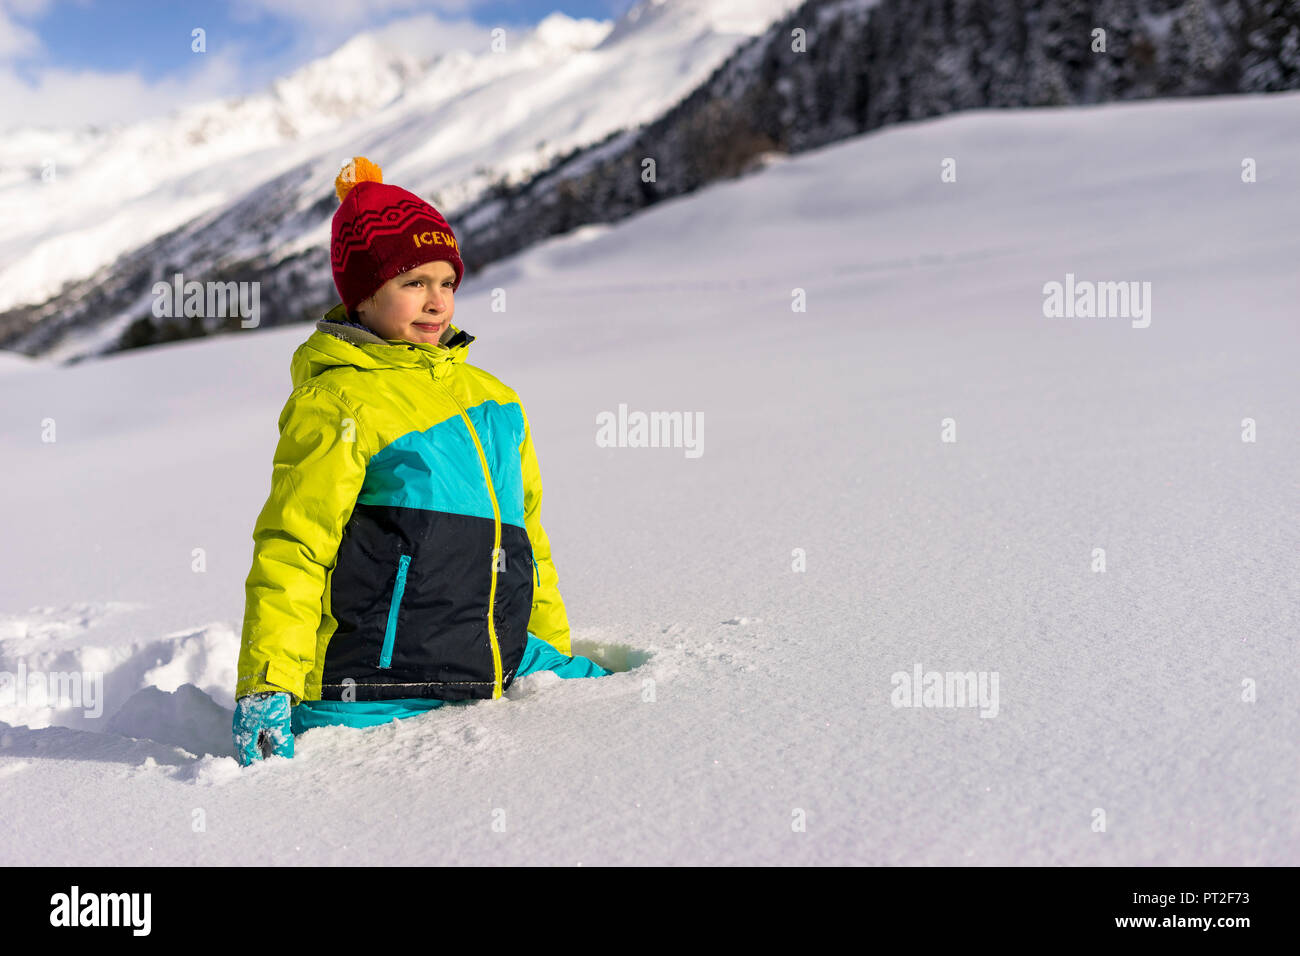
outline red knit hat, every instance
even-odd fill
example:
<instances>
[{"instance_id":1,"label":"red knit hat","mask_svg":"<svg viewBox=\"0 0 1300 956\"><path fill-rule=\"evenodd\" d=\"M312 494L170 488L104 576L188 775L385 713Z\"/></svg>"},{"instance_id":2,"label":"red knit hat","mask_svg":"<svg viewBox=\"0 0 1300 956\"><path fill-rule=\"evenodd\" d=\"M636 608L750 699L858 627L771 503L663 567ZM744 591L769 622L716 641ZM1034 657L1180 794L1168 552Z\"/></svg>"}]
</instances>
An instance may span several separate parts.
<instances>
[{"instance_id":1,"label":"red knit hat","mask_svg":"<svg viewBox=\"0 0 1300 956\"><path fill-rule=\"evenodd\" d=\"M434 207L407 190L382 182L382 169L360 155L344 165L334 184L341 203L333 217L331 235L331 265L337 292L349 313L392 277L429 261L444 260L452 265L456 274L454 289L458 288L465 271L454 234L444 218Z\"/></svg>"}]
</instances>

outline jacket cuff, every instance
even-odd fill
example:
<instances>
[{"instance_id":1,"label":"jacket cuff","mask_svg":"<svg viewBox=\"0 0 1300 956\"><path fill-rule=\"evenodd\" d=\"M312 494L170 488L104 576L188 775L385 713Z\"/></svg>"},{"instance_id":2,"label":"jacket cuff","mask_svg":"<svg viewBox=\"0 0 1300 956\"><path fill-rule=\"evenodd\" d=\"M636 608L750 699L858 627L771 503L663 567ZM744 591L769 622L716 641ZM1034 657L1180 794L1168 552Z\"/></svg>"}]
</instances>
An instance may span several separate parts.
<instances>
[{"instance_id":1,"label":"jacket cuff","mask_svg":"<svg viewBox=\"0 0 1300 956\"><path fill-rule=\"evenodd\" d=\"M267 683L275 686L292 694L296 700L303 697L305 680L302 674L295 670L290 670L275 663L268 663L265 679Z\"/></svg>"},{"instance_id":2,"label":"jacket cuff","mask_svg":"<svg viewBox=\"0 0 1300 956\"><path fill-rule=\"evenodd\" d=\"M288 692L295 704L303 698L305 681L302 675L273 663L268 663L264 672L240 682L236 690L236 698L260 692Z\"/></svg>"}]
</instances>

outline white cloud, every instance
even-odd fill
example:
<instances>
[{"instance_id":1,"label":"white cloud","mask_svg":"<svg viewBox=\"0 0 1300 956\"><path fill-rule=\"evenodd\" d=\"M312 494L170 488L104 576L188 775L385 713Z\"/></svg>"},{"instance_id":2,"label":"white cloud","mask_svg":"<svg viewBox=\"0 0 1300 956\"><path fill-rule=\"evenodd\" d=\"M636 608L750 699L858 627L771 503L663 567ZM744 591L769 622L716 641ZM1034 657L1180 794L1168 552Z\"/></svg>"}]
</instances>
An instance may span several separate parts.
<instances>
[{"instance_id":1,"label":"white cloud","mask_svg":"<svg viewBox=\"0 0 1300 956\"><path fill-rule=\"evenodd\" d=\"M368 30L384 43L419 57L430 57L434 55L460 49L472 52L480 52L488 47L491 37L491 27L480 25L467 19L455 20L445 20L429 13L395 20L375 29Z\"/></svg>"},{"instance_id":2,"label":"white cloud","mask_svg":"<svg viewBox=\"0 0 1300 956\"><path fill-rule=\"evenodd\" d=\"M137 73L49 68L34 71L35 82L31 83L11 70L0 68L0 102L5 102L5 128L33 125L61 127L71 127L89 124L106 125L164 114L173 109L193 103L229 95L238 88L244 71L234 51L204 54L197 72L182 78L165 77L155 81L147 81Z\"/></svg>"},{"instance_id":3,"label":"white cloud","mask_svg":"<svg viewBox=\"0 0 1300 956\"><path fill-rule=\"evenodd\" d=\"M236 0L230 11L232 19L250 22L269 16L288 21L293 25L293 45L283 56L284 74L304 63L328 54L359 33L374 33L390 44L409 53L424 57L456 49L475 51L485 48L490 38L489 29L472 21L468 15L483 0L444 0L432 3L427 0L340 0L326 4L318 0ZM419 13L406 15L417 8Z\"/></svg>"},{"instance_id":4,"label":"white cloud","mask_svg":"<svg viewBox=\"0 0 1300 956\"><path fill-rule=\"evenodd\" d=\"M372 34L386 45L422 58L457 49L478 52L486 49L490 41L490 29L466 19L453 20L443 19L433 14L424 13L395 19L374 16L365 24L349 26L340 21L326 24L296 24L291 47L283 53L280 59L282 66L274 75L283 76L306 63L329 54L360 33Z\"/></svg>"},{"instance_id":5,"label":"white cloud","mask_svg":"<svg viewBox=\"0 0 1300 956\"><path fill-rule=\"evenodd\" d=\"M90 69L69 69L39 65L46 52L37 33L14 18L36 18L49 8L53 0L0 0L0 102L4 102L4 129L30 125L60 127L127 122L147 116L161 114L188 103L230 93L243 75L236 46L218 53L204 54L193 74L180 78L164 77L152 82L133 71L108 72ZM88 0L74 0L80 6Z\"/></svg>"},{"instance_id":6,"label":"white cloud","mask_svg":"<svg viewBox=\"0 0 1300 956\"><path fill-rule=\"evenodd\" d=\"M45 0L4 0L0 5L0 62L35 56L41 49L41 43L36 33L13 19L13 14L25 17L30 17L41 11L46 5Z\"/></svg>"},{"instance_id":7,"label":"white cloud","mask_svg":"<svg viewBox=\"0 0 1300 956\"><path fill-rule=\"evenodd\" d=\"M235 0L230 15L237 19L254 19L264 15L295 21L307 27L336 26L358 27L362 29L378 25L390 15L416 10L441 14L466 14L481 4L481 0L386 0L331 0L327 4L317 0Z\"/></svg>"},{"instance_id":8,"label":"white cloud","mask_svg":"<svg viewBox=\"0 0 1300 956\"><path fill-rule=\"evenodd\" d=\"M230 15L254 28L256 21L268 16L288 20L293 28L291 45L273 64L252 55L238 43L227 40L215 48L209 36L208 52L196 56L196 68L188 74L148 80L136 72L69 69L39 65L44 49L37 34L14 19L35 16L47 9L53 0L0 0L0 102L5 103L2 129L33 125L64 128L89 124L104 125L129 122L207 100L246 94L333 50L360 32L374 32L386 43L422 58L455 49L481 51L490 41L490 29L463 17L445 20L440 16L465 14L482 0L330 0L236 0ZM418 8L424 12L406 17L402 13Z\"/></svg>"}]
</instances>

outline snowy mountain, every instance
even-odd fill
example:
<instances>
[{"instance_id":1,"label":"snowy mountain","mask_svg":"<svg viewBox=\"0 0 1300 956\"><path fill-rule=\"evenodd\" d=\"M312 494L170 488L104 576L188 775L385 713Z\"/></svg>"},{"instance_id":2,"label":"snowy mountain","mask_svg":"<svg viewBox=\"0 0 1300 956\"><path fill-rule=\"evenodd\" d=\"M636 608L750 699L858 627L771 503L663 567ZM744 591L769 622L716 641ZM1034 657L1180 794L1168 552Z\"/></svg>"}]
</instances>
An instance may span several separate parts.
<instances>
[{"instance_id":1,"label":"snowy mountain","mask_svg":"<svg viewBox=\"0 0 1300 956\"><path fill-rule=\"evenodd\" d=\"M173 277L257 285L262 328L313 318L335 301L326 252L333 178L343 158L362 152L381 162L387 178L426 196L450 218L465 251L469 283L481 267L580 226L604 226L654 204L789 155L887 125L973 108L1072 105L1155 97L1300 88L1300 8L1265 0L1039 0L1022 14L1020 3L929 0L711 0L645 0L614 24L551 16L506 53L427 53L407 30L390 28L358 37L323 61L304 67L258 98L196 107L161 124L140 124L112 136L25 131L0 156L66 154L72 170L34 188L35 164L17 179L9 162L0 162L0 199L22 225L0 244L0 347L66 360L242 327L237 315L158 319L151 314L153 284ZM657 178L643 179L642 162L655 157ZM1105 50L1095 50L1097 24L1105 24Z\"/></svg>"},{"instance_id":2,"label":"snowy mountain","mask_svg":"<svg viewBox=\"0 0 1300 956\"><path fill-rule=\"evenodd\" d=\"M596 229L575 231L490 266L457 297L455 323L476 335L468 359L517 389L528 410L546 491L542 512L578 652L617 671L594 681L530 674L498 699L368 729L321 728L298 737L295 757L240 770L228 744L252 525L267 493L291 355L313 326L241 331L72 365L0 363L0 447L7 488L0 587L0 673L29 678L22 698L0 681L0 818L7 833L41 838L0 840L2 865L138 865L174 865L491 864L754 864L1294 866L1300 859L1300 708L1294 638L1300 631L1300 540L1295 519L1300 347L1296 294L1300 93L985 111L896 125L801 154ZM1068 280L1150 283L1145 328L1126 315L1047 317L1043 287ZM702 416L697 446L600 446L596 416L626 410ZM996 708L897 695L916 673L998 675ZM98 691L73 703L48 689L73 674ZM509 309L494 310L494 286L509 286ZM941 178L943 157L956 157L956 179ZM192 808L204 808L206 832L191 828ZM506 813L508 833L493 831L494 807Z\"/></svg>"},{"instance_id":3,"label":"snowy mountain","mask_svg":"<svg viewBox=\"0 0 1300 956\"><path fill-rule=\"evenodd\" d=\"M277 261L327 244L330 185L342 161L357 152L369 155L383 166L387 178L430 197L444 212L453 211L499 180L514 181L544 167L552 157L658 115L697 85L737 46L794 5L793 0L645 0L613 24L552 14L517 42L508 37L505 52L450 52L425 59L397 26L358 36L321 61L305 65L258 96L195 106L172 116L107 131L18 130L0 148L0 208L9 227L0 240L0 340L8 348L67 359L113 345L124 324L148 312L149 288L178 269L210 280L231 267L232 252L249 261ZM242 208L261 211L257 222L223 213Z\"/></svg>"}]
</instances>

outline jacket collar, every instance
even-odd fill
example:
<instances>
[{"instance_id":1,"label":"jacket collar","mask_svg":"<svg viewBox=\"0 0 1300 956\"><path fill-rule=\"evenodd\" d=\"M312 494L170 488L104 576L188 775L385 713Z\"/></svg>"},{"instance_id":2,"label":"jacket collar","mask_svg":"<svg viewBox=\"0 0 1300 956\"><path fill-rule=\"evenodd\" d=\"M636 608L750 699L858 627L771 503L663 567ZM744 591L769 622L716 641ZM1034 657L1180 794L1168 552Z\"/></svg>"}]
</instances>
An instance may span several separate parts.
<instances>
[{"instance_id":1,"label":"jacket collar","mask_svg":"<svg viewBox=\"0 0 1300 956\"><path fill-rule=\"evenodd\" d=\"M456 350L473 342L474 336L450 323L440 336L438 343L412 343L399 339L383 339L363 324L351 320L348 311L343 304L339 303L329 310L315 325L318 330L335 336L354 345L378 345L395 344L412 346L425 349L446 350Z\"/></svg>"},{"instance_id":2,"label":"jacket collar","mask_svg":"<svg viewBox=\"0 0 1300 956\"><path fill-rule=\"evenodd\" d=\"M414 343L399 339L383 339L363 325L351 321L345 308L339 303L316 322L315 331L296 350L291 360L291 376L294 388L335 366L352 366L365 369L412 367L438 368L465 361L469 344L476 339L473 335L450 324L437 343Z\"/></svg>"}]
</instances>

